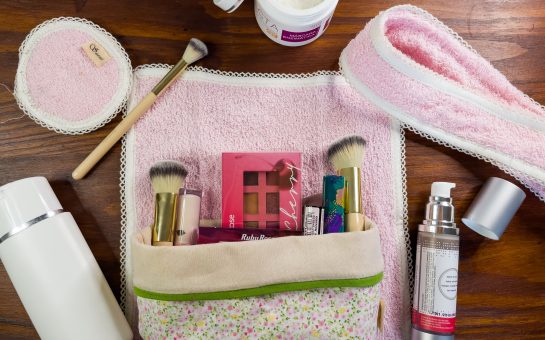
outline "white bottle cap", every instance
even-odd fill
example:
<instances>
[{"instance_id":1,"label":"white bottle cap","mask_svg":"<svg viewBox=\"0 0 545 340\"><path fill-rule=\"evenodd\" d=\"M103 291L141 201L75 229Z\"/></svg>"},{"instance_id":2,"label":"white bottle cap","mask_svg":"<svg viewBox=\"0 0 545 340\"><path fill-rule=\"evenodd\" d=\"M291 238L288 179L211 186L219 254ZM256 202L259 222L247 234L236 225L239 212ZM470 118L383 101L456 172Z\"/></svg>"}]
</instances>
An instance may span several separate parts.
<instances>
[{"instance_id":1,"label":"white bottle cap","mask_svg":"<svg viewBox=\"0 0 545 340\"><path fill-rule=\"evenodd\" d=\"M431 196L439 197L450 198L450 191L451 189L456 187L456 183L444 182L433 182L431 188Z\"/></svg>"},{"instance_id":2,"label":"white bottle cap","mask_svg":"<svg viewBox=\"0 0 545 340\"><path fill-rule=\"evenodd\" d=\"M0 187L0 238L17 228L43 216L62 210L62 207L46 178L42 177L31 177L12 182Z\"/></svg>"},{"instance_id":3,"label":"white bottle cap","mask_svg":"<svg viewBox=\"0 0 545 340\"><path fill-rule=\"evenodd\" d=\"M234 12L242 3L245 0L214 0L214 4L222 9L227 12L230 13Z\"/></svg>"}]
</instances>

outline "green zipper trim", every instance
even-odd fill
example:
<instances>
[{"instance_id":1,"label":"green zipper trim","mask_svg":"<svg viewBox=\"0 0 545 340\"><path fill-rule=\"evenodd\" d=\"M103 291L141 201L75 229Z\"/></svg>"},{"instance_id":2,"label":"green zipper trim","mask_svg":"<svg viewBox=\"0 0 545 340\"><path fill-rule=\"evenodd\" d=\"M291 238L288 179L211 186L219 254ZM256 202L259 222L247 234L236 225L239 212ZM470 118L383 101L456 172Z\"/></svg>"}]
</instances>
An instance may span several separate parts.
<instances>
[{"instance_id":1,"label":"green zipper trim","mask_svg":"<svg viewBox=\"0 0 545 340\"><path fill-rule=\"evenodd\" d=\"M373 276L359 279L345 279L323 280L275 284L252 288L217 292L199 293L175 294L153 292L134 287L134 291L136 295L143 298L166 301L189 301L212 300L237 299L277 293L312 289L323 288L350 287L370 287L380 282L383 277L383 272Z\"/></svg>"}]
</instances>

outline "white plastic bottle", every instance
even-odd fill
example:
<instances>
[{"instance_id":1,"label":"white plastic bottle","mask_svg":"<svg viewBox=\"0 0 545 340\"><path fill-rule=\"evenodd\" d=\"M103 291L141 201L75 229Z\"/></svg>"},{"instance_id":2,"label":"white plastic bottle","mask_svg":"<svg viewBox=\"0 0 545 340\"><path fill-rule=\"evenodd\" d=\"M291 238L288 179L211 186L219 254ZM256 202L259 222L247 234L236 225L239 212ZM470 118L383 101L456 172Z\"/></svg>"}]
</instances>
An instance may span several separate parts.
<instances>
[{"instance_id":1,"label":"white plastic bottle","mask_svg":"<svg viewBox=\"0 0 545 340\"><path fill-rule=\"evenodd\" d=\"M34 326L42 339L63 340L83 339L96 340L132 339L132 332L113 294L88 246L71 214L63 209L46 179L42 177L32 177L13 182L0 187L0 258Z\"/></svg>"},{"instance_id":2,"label":"white plastic bottle","mask_svg":"<svg viewBox=\"0 0 545 340\"><path fill-rule=\"evenodd\" d=\"M459 230L454 222L454 208L450 194L450 190L455 187L455 183L439 182L434 182L426 209L426 218L419 227L416 255L415 282L412 321L412 331L411 336L412 340L443 340L454 339L458 275L459 249Z\"/></svg>"}]
</instances>

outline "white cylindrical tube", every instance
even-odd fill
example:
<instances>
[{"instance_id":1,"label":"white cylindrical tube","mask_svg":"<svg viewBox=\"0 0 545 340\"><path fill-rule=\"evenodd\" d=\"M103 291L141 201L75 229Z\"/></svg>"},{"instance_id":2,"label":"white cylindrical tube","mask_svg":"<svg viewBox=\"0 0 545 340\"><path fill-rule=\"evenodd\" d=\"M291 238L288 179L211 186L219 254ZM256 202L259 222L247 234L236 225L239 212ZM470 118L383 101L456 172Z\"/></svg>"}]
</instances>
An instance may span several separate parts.
<instances>
[{"instance_id":1,"label":"white cylindrical tube","mask_svg":"<svg viewBox=\"0 0 545 340\"><path fill-rule=\"evenodd\" d=\"M29 316L39 335L43 339L132 339L132 332L106 280L71 214L63 211L61 206L46 179L42 177L33 177L10 183L0 188L0 258Z\"/></svg>"}]
</instances>

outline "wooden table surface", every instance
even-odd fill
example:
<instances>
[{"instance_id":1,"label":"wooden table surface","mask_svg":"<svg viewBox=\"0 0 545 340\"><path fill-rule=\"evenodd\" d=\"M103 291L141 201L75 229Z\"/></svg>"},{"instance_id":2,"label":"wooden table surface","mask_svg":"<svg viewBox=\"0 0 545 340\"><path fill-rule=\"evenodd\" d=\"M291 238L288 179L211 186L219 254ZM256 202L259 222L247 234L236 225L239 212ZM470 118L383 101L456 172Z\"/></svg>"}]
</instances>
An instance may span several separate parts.
<instances>
[{"instance_id":1,"label":"wooden table surface","mask_svg":"<svg viewBox=\"0 0 545 340\"><path fill-rule=\"evenodd\" d=\"M18 48L28 32L38 24L53 17L74 16L90 19L112 33L126 49L134 67L148 63L176 63L189 37L198 37L209 44L211 53L200 65L210 68L233 71L297 73L321 70L335 70L341 50L363 27L366 22L381 10L404 1L341 0L330 27L323 37L306 47L290 48L277 45L263 35L255 22L252 1L248 0L233 14L223 13L212 4L212 0L116 1L96 0L56 1L0 0L0 81L12 89L18 61ZM528 192L528 197L500 241L487 240L462 226L461 254L457 319L458 338L545 338L545 204ZM92 133L81 136L60 135L39 126L22 114L9 93L0 87L0 122L16 118L0 125L0 185L21 178L38 175L47 177L66 210L72 212L114 292L119 296L120 270L120 206L119 189L120 145L116 146L86 179L78 182L71 180L70 173L95 145L112 129L119 119ZM413 1L444 21L487 58L517 86L541 103L545 103L545 1L495 1ZM412 133L407 133L407 169L410 230L414 249L417 224L422 220L431 182L439 180L457 182L454 194L459 219L484 181L490 176L509 177L491 165L421 138ZM0 265L0 338L37 338L36 333L4 269Z\"/></svg>"}]
</instances>

